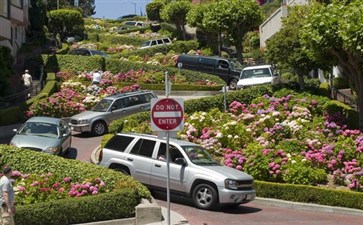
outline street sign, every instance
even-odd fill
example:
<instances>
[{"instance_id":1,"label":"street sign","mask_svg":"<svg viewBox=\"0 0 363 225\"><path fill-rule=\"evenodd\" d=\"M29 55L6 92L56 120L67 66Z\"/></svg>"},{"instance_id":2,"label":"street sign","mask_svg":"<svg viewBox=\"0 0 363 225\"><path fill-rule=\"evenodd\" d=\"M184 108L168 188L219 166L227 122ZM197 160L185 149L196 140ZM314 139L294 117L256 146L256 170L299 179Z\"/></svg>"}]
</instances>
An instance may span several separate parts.
<instances>
[{"instance_id":1,"label":"street sign","mask_svg":"<svg viewBox=\"0 0 363 225\"><path fill-rule=\"evenodd\" d=\"M153 131L179 131L183 130L184 126L184 108L183 99L162 98L164 99L153 98L151 101L151 127Z\"/></svg>"}]
</instances>

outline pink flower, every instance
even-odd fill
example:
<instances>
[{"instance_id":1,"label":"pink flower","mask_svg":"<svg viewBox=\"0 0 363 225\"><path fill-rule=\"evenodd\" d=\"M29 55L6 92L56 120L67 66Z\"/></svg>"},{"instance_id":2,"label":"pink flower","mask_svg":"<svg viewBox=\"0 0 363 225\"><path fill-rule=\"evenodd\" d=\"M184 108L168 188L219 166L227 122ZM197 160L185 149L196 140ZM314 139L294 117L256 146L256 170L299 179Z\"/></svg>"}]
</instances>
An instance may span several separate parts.
<instances>
[{"instance_id":1,"label":"pink flower","mask_svg":"<svg viewBox=\"0 0 363 225\"><path fill-rule=\"evenodd\" d=\"M62 187L58 189L58 193L59 192L61 193L65 191L65 188Z\"/></svg>"},{"instance_id":2,"label":"pink flower","mask_svg":"<svg viewBox=\"0 0 363 225\"><path fill-rule=\"evenodd\" d=\"M67 183L71 181L71 178L67 177L66 177L62 180L66 183Z\"/></svg>"}]
</instances>

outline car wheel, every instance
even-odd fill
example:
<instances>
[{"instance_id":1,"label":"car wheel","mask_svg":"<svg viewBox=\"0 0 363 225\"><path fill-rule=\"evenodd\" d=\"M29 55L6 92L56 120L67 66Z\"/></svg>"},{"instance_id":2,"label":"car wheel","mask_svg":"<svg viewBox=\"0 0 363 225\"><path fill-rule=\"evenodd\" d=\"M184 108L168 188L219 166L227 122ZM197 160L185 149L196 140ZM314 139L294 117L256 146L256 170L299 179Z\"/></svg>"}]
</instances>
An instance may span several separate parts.
<instances>
[{"instance_id":1,"label":"car wheel","mask_svg":"<svg viewBox=\"0 0 363 225\"><path fill-rule=\"evenodd\" d=\"M218 196L217 192L215 188L208 184L199 184L194 188L192 196L194 202L197 208L204 209L211 209L215 208L218 203Z\"/></svg>"},{"instance_id":2,"label":"car wheel","mask_svg":"<svg viewBox=\"0 0 363 225\"><path fill-rule=\"evenodd\" d=\"M107 133L107 126L105 122L101 121L97 121L93 124L92 129L92 133L95 135L100 136L106 133Z\"/></svg>"},{"instance_id":3,"label":"car wheel","mask_svg":"<svg viewBox=\"0 0 363 225\"><path fill-rule=\"evenodd\" d=\"M238 81L237 79L233 79L229 82L228 87L229 85L229 89L234 90L236 90L237 85Z\"/></svg>"}]
</instances>

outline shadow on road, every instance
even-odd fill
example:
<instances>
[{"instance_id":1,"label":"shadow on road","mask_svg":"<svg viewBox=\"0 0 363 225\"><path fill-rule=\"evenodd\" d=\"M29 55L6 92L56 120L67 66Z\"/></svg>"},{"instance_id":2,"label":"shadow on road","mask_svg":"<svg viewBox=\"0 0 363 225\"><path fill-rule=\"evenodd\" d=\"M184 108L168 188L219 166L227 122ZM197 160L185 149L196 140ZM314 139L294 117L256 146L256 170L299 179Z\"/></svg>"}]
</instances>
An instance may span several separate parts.
<instances>
[{"instance_id":1,"label":"shadow on road","mask_svg":"<svg viewBox=\"0 0 363 225\"><path fill-rule=\"evenodd\" d=\"M76 159L77 157L78 152L76 148L73 148L71 147L68 152L64 155L64 158L71 159Z\"/></svg>"},{"instance_id":2,"label":"shadow on road","mask_svg":"<svg viewBox=\"0 0 363 225\"><path fill-rule=\"evenodd\" d=\"M82 133L73 131L72 134L73 137L82 138L92 138L97 136L93 135L91 132L84 132Z\"/></svg>"},{"instance_id":3,"label":"shadow on road","mask_svg":"<svg viewBox=\"0 0 363 225\"><path fill-rule=\"evenodd\" d=\"M247 214L256 213L262 211L262 209L241 204L242 205L237 206L223 205L218 206L217 208L213 210L208 210L211 212L215 211L216 212L222 212L226 214ZM196 208L191 198L186 197L174 194L171 194L171 202L177 204L179 204L191 207ZM151 191L154 198L158 200L165 201L165 205L166 204L167 198L166 192L156 191Z\"/></svg>"}]
</instances>

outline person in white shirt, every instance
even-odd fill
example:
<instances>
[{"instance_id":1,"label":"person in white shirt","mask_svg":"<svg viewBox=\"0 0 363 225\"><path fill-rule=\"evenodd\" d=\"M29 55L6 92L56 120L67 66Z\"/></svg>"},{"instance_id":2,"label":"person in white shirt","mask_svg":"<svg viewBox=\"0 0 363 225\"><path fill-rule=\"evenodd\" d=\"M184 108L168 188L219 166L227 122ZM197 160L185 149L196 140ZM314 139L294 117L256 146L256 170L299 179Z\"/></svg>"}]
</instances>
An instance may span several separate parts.
<instances>
[{"instance_id":1,"label":"person in white shirt","mask_svg":"<svg viewBox=\"0 0 363 225\"><path fill-rule=\"evenodd\" d=\"M98 70L94 71L92 75L93 75L92 85L93 84L100 84L101 79L103 74L102 75L102 71Z\"/></svg>"},{"instance_id":2,"label":"person in white shirt","mask_svg":"<svg viewBox=\"0 0 363 225\"><path fill-rule=\"evenodd\" d=\"M6 225L15 225L13 217L15 215L16 211L14 204L15 202L15 196L11 180L12 170L9 166L4 166L3 169L3 175L0 180L0 193L1 215L1 224Z\"/></svg>"},{"instance_id":3,"label":"person in white shirt","mask_svg":"<svg viewBox=\"0 0 363 225\"><path fill-rule=\"evenodd\" d=\"M23 83L27 91L27 95L28 99L30 97L30 93L32 89L33 83L32 77L29 73L29 70L25 70L25 72L22 76Z\"/></svg>"}]
</instances>

